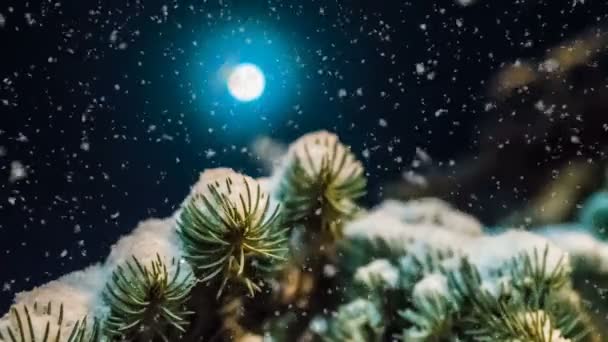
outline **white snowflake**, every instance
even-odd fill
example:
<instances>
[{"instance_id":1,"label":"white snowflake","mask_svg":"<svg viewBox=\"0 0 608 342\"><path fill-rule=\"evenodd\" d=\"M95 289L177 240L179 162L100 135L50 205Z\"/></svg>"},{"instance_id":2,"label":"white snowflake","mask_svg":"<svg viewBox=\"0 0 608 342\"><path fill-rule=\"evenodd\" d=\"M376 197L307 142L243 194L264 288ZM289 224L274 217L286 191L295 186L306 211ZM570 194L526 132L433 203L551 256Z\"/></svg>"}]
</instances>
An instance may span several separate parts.
<instances>
[{"instance_id":1,"label":"white snowflake","mask_svg":"<svg viewBox=\"0 0 608 342\"><path fill-rule=\"evenodd\" d=\"M27 175L25 168L21 162L19 161L13 161L11 164L11 169L9 179L10 182L15 182L20 180L26 177Z\"/></svg>"}]
</instances>

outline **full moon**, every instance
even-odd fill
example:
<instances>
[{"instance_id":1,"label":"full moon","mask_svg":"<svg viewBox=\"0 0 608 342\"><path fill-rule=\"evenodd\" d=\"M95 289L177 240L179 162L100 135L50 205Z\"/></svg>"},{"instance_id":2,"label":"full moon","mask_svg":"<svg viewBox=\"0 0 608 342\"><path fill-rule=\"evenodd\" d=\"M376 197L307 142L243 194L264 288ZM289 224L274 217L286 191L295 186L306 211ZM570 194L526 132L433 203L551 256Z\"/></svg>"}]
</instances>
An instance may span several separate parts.
<instances>
[{"instance_id":1,"label":"full moon","mask_svg":"<svg viewBox=\"0 0 608 342\"><path fill-rule=\"evenodd\" d=\"M236 99L243 102L253 101L261 96L265 87L265 78L260 68L253 64L247 63L240 64L233 68L229 74L227 84L230 94Z\"/></svg>"}]
</instances>

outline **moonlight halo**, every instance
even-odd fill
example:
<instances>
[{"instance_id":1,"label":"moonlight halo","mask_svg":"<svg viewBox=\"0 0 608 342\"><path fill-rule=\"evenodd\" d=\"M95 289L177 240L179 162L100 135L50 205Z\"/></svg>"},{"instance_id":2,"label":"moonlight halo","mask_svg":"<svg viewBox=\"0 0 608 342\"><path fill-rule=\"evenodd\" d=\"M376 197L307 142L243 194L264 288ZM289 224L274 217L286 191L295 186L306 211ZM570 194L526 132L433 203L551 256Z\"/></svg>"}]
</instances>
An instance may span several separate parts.
<instances>
[{"instance_id":1,"label":"moonlight halo","mask_svg":"<svg viewBox=\"0 0 608 342\"><path fill-rule=\"evenodd\" d=\"M249 63L244 63L236 66L230 71L227 82L227 86L230 93L236 100L243 102L247 102L255 100L261 96L265 87L265 78L261 69L256 65Z\"/></svg>"}]
</instances>

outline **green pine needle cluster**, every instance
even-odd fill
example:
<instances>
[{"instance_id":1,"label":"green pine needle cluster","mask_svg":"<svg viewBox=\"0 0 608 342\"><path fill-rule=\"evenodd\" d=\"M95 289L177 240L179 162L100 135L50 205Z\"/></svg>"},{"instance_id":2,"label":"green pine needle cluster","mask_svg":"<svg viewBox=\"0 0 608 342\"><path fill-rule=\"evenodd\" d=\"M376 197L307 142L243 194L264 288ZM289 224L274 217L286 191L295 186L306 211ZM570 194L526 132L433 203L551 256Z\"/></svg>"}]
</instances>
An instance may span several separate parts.
<instances>
[{"instance_id":1,"label":"green pine needle cluster","mask_svg":"<svg viewBox=\"0 0 608 342\"><path fill-rule=\"evenodd\" d=\"M327 334L322 335L325 342L358 342L363 341L378 342L383 340L384 326L384 319L376 306L370 301L363 299L358 299L339 307L334 317L329 323L330 327L320 327L317 329L327 330ZM319 322L318 324L322 325L326 322Z\"/></svg>"},{"instance_id":2,"label":"green pine needle cluster","mask_svg":"<svg viewBox=\"0 0 608 342\"><path fill-rule=\"evenodd\" d=\"M293 152L293 160L288 164L280 184L279 196L284 206L287 218L292 222L301 223L315 217L321 220L318 229L322 231L331 233L336 239L342 235L341 228L345 221L353 217L358 209L354 201L364 195L366 191L366 181L363 168L349 149L340 143L334 136L321 135L319 136L312 136L306 141L302 141L302 148ZM324 151L322 156L313 158L312 149Z\"/></svg>"},{"instance_id":3,"label":"green pine needle cluster","mask_svg":"<svg viewBox=\"0 0 608 342\"><path fill-rule=\"evenodd\" d=\"M16 307L12 307L9 318L12 324L6 326L0 329L0 341L7 342L57 342L61 341L72 342L97 342L101 341L101 336L99 326L95 321L92 327L88 326L86 317L81 321L77 321L70 331L62 331L62 327L64 320L64 307L60 304L58 314L55 318L52 303L42 306L35 302L31 308L26 305L22 305L22 312ZM42 315L43 317L47 317L44 330L41 334L39 330L34 328L33 318L29 311L34 312L36 316Z\"/></svg>"},{"instance_id":4,"label":"green pine needle cluster","mask_svg":"<svg viewBox=\"0 0 608 342\"><path fill-rule=\"evenodd\" d=\"M266 276L275 269L276 265L285 260L287 239L286 230L283 225L279 205L272 205L268 194L261 190L259 184L253 190L246 178L239 179L225 178L222 183L216 182L208 185L209 194L195 194L186 204L179 218L179 235L183 243L185 257L191 264L199 281L205 283L219 279L218 298L230 281L245 285L251 295L261 290L260 284ZM245 189L244 193L233 194L234 182L242 182Z\"/></svg>"},{"instance_id":5,"label":"green pine needle cluster","mask_svg":"<svg viewBox=\"0 0 608 342\"><path fill-rule=\"evenodd\" d=\"M525 254L519 255L501 269L510 270L512 278L501 290L498 295L489 293L483 286L481 277L476 267L464 259L458 271L447 273L450 296L454 302L453 315L459 316L459 326L467 336L477 341L515 341L550 342L562 338L575 342L584 340L591 333L589 324L585 320L582 308L576 308L565 295L571 291L570 286L569 271L561 259L552 270L547 267L548 246L541 255L535 250L532 256ZM570 310L561 310L566 306Z\"/></svg>"},{"instance_id":6,"label":"green pine needle cluster","mask_svg":"<svg viewBox=\"0 0 608 342\"><path fill-rule=\"evenodd\" d=\"M343 239L345 224L363 212L355 202L366 193L365 171L348 147L341 144L336 136L324 131L303 136L291 147L272 183L276 188L262 191L261 182L227 169L209 170L201 175L201 180L180 209L175 226L161 226L179 238L179 253L183 258L169 263L159 255L147 265L135 257L116 267L100 294L107 309L92 326L85 317L66 332L62 304L58 309L49 305L32 307L15 305L0 326L0 342L42 342L171 341L232 340L264 334L278 341L307 340L333 342L402 341L409 342L488 341L511 342L598 342L587 312L571 283L571 270L568 261L549 258L549 248L523 253L500 265L481 265L469 260L465 252L418 243L416 234L408 235L389 227L399 238L385 238L383 234L356 235ZM603 212L588 219L601 227ZM373 227L381 230L385 222L396 224L389 218ZM41 334L41 318L47 326ZM450 225L448 220L436 224Z\"/></svg>"},{"instance_id":7,"label":"green pine needle cluster","mask_svg":"<svg viewBox=\"0 0 608 342\"><path fill-rule=\"evenodd\" d=\"M190 271L184 271L179 262L174 262L175 271L170 274L164 261L157 254L157 258L148 265L142 265L134 256L131 262L127 262L123 265L118 266L112 275L111 281L107 283L103 294L103 298L110 308L110 312L104 323L103 327L106 334L115 339L137 340L138 338L151 339L156 336L165 341L169 341L167 330L169 328L184 333L187 326L189 313L185 308L185 304L189 297L190 291L194 284L194 278Z\"/></svg>"},{"instance_id":8,"label":"green pine needle cluster","mask_svg":"<svg viewBox=\"0 0 608 342\"><path fill-rule=\"evenodd\" d=\"M430 252L421 258L411 255L399 255L387 248L383 249L385 257L392 260L393 266L399 270L399 282L396 289L387 287L385 283L378 281L366 282L365 288L351 287L355 291L346 292L352 301L340 307L335 316L328 316L327 331L319 331L320 339L335 340L335 336L343 336L347 332L354 336L362 336L371 330L365 326L354 327L355 318L345 320L340 313L354 303L369 301L381 315L383 330L377 329L372 331L383 331L382 340L425 341L488 341L521 342L588 341L594 341L593 329L580 302L572 299L569 268L561 259L553 268L548 265L548 247L541 251L521 254L503 265L495 274L487 275L496 281L498 293L489 290L478 268L465 257L457 257L451 252ZM416 294L415 285L426 275L435 275L444 280L445 289L436 291L432 289ZM366 244L355 240L359 247L368 251L377 249L380 245L373 241ZM446 269L443 261L456 258L460 264L455 268ZM353 341L373 341L379 338L363 338L347 339ZM351 258L346 263L357 262L363 259ZM349 286L347 277L344 286Z\"/></svg>"},{"instance_id":9,"label":"green pine needle cluster","mask_svg":"<svg viewBox=\"0 0 608 342\"><path fill-rule=\"evenodd\" d=\"M437 341L449 337L453 326L452 315L452 303L442 295L434 293L429 295L421 297L415 297L413 300L413 308L404 310L399 312L400 316L411 324L413 327L404 332L402 338L405 341Z\"/></svg>"}]
</instances>

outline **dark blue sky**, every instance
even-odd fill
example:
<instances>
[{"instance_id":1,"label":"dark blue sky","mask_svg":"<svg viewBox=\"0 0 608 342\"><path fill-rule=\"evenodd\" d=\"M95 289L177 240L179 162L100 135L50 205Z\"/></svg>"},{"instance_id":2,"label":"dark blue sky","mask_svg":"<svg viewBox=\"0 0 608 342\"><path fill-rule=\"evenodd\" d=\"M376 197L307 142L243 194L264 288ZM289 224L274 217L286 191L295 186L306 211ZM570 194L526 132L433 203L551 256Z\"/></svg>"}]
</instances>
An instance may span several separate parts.
<instances>
[{"instance_id":1,"label":"dark blue sky","mask_svg":"<svg viewBox=\"0 0 608 342\"><path fill-rule=\"evenodd\" d=\"M361 156L365 150L370 186L369 204L381 197L380 183L397 178L410 167L417 147L424 149L436 163L476 153L479 122L487 120L487 80L503 65L519 58L541 57L547 48L592 26L605 23L608 9L603 1L589 0L575 6L572 1L480 1L466 9L451 1L228 1L28 1L3 1L0 5L0 114L0 179L0 263L0 308L4 308L15 293L105 258L111 244L146 217L169 215L182 200L202 169L226 165L258 177L262 172L253 155L242 150L258 135L267 135L286 142L314 129L333 130ZM218 65L226 58L255 59L268 71L268 88L260 102L246 105L236 103L211 83ZM28 177L15 182L7 181L14 162L24 166Z\"/></svg>"}]
</instances>

